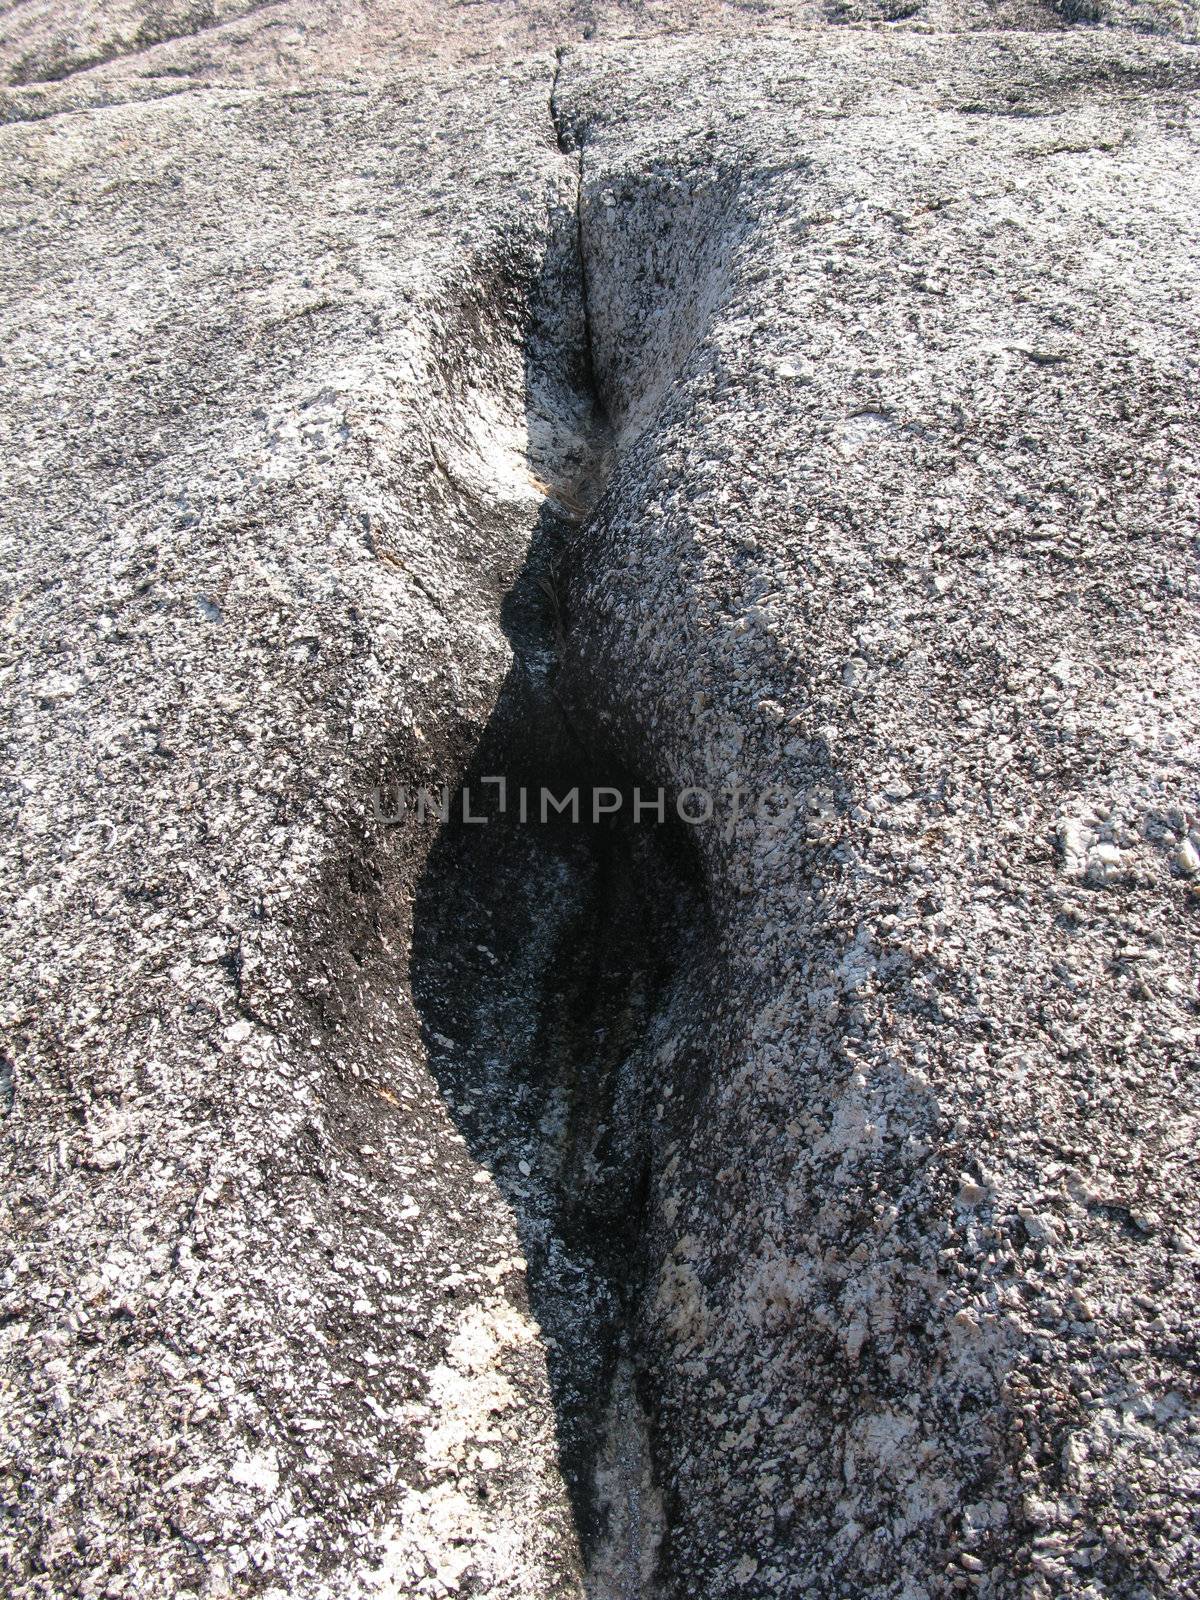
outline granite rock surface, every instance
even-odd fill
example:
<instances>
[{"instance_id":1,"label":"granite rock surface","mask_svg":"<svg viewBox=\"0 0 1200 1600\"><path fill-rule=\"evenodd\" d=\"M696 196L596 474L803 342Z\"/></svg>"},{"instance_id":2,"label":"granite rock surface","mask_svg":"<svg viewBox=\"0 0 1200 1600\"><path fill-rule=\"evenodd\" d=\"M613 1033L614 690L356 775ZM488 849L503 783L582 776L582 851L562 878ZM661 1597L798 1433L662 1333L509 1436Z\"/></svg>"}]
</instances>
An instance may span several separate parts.
<instances>
[{"instance_id":1,"label":"granite rock surface","mask_svg":"<svg viewBox=\"0 0 1200 1600\"><path fill-rule=\"evenodd\" d=\"M1197 783L1198 244L1195 7L1156 4L683 7L324 6L16 6L0 19L3 565L2 1407L5 1592L32 1597L825 1597L1143 1600L1200 1594L1196 1131L1200 798ZM582 819L519 820L516 792L582 793ZM623 795L621 810L592 818L596 787Z\"/></svg>"}]
</instances>

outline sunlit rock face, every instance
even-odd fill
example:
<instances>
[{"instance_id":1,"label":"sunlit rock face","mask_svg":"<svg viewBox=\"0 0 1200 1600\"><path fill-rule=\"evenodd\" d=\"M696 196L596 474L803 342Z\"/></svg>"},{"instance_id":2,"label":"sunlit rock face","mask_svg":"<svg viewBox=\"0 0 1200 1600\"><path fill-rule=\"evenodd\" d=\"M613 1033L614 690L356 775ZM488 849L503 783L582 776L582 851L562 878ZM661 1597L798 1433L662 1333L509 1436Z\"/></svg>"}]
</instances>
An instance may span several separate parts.
<instances>
[{"instance_id":1,"label":"sunlit rock face","mask_svg":"<svg viewBox=\"0 0 1200 1600\"><path fill-rule=\"evenodd\" d=\"M618 8L17 8L0 27L3 317L5 786L2 1049L5 1591L15 1596L532 1597L1176 1597L1197 1588L1194 1115L1200 808L1196 779L1197 251L1194 8L911 7Z\"/></svg>"}]
</instances>

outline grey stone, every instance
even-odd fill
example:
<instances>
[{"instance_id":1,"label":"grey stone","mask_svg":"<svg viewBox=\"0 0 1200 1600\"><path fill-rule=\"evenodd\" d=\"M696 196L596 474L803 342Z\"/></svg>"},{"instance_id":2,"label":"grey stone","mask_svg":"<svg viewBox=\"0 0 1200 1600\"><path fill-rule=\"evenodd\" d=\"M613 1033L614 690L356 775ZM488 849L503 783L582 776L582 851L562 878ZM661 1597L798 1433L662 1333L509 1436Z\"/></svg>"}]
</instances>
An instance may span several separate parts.
<instances>
[{"instance_id":1,"label":"grey stone","mask_svg":"<svg viewBox=\"0 0 1200 1600\"><path fill-rule=\"evenodd\" d=\"M1195 1092L1198 892L1181 843L1196 815L1196 8L984 6L688 8L17 7L3 18L4 546L3 1290L4 1578L13 1596L876 1596L1182 1596L1197 1587ZM701 826L390 817L378 786L469 783L523 782L749 795Z\"/></svg>"}]
</instances>

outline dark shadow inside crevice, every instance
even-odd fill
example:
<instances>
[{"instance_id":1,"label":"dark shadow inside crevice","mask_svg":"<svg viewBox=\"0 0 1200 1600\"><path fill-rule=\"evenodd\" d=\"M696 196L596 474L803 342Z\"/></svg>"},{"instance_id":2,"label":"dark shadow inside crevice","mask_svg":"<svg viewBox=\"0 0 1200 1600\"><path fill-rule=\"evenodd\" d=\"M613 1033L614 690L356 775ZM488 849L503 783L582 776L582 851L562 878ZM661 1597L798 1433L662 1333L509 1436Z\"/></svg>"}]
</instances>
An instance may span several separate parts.
<instances>
[{"instance_id":1,"label":"dark shadow inside crevice","mask_svg":"<svg viewBox=\"0 0 1200 1600\"><path fill-rule=\"evenodd\" d=\"M613 745L603 683L580 683L590 618L569 615L567 596L585 591L572 567L591 547L592 518L602 517L618 439L628 436L638 374L650 385L637 416L652 410L693 343L725 278L717 226L729 208L721 184L681 202L682 190L627 197L636 236L648 228L656 284L674 283L667 324L646 313L643 362L626 353L617 383L609 372L633 312L619 283L646 269L633 234L614 270L603 273L601 374L593 368L592 276L581 157L576 215L561 218L524 308L525 409L529 474L545 495L527 550L500 603L498 619L513 659L486 726L451 796L451 811L429 849L414 900L409 977L430 1068L474 1159L489 1170L513 1213L522 1242L530 1307L543 1332L561 1462L593 1600L633 1600L659 1590L656 1569L668 1540L666 1473L655 1463L655 1393L639 1331L647 1325L646 1290L656 1267L651 1205L666 1145L685 1125L700 1095L698 1052L680 1048L691 989L714 949L700 857L691 830L671 816L632 815L635 789L653 801L662 775L627 771ZM543 789L560 798L578 790L579 817L542 812ZM597 788L620 793L620 810L598 818L591 804ZM708 226L716 243L698 255L686 245L691 224ZM662 205L684 206L669 239L662 239Z\"/></svg>"},{"instance_id":2,"label":"dark shadow inside crevice","mask_svg":"<svg viewBox=\"0 0 1200 1600\"><path fill-rule=\"evenodd\" d=\"M557 1423L559 1455L586 1563L617 1534L613 1519L637 1521L639 1489L599 1463L614 1460L611 1426L616 1381L640 1382L635 1329L645 1267L643 1235L657 1085L655 1052L662 1039L670 995L703 909L692 843L677 825L628 816L634 780L566 716L553 690L564 623L553 596L553 569L566 529L547 512L502 612L515 661L462 783L481 822L463 822L460 797L432 846L414 903L411 984L431 1068L474 1158L488 1168L513 1211L523 1244L531 1309L543 1331ZM580 819L540 812L543 786L558 797L579 790ZM590 802L597 787L621 792L622 813L594 820ZM641 1549L651 1536L626 1528L619 1537ZM497 786L482 783L490 775L507 781L503 815ZM652 1411L652 1396L636 1398L644 1414Z\"/></svg>"}]
</instances>

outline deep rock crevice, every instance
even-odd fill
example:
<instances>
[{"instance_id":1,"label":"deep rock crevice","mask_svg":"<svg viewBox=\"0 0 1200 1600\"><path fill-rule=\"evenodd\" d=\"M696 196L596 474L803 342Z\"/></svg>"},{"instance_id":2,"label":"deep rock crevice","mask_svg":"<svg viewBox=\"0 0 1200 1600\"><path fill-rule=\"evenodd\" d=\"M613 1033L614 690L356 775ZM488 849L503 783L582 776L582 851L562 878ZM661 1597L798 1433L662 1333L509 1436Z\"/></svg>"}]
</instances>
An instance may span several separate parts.
<instances>
[{"instance_id":1,"label":"deep rock crevice","mask_svg":"<svg viewBox=\"0 0 1200 1600\"><path fill-rule=\"evenodd\" d=\"M655 1575L666 1530L654 1441L654 1401L639 1348L640 1309L648 1278L647 1206L664 1106L677 1092L671 1079L681 979L710 946L702 876L692 840L678 823L629 820L632 791L656 795L659 778L629 770L595 710L604 696L560 693L587 619L569 612L567 596L580 587L571 566L586 546L583 530L599 504L614 463L613 435L592 345L582 149L567 132L556 103L557 74L550 110L560 150L579 163L573 262L548 265L543 282L573 287L578 304L559 308L576 333L566 372L546 372L546 358L563 361L564 341L531 327L527 340L526 385L530 440L539 439L548 492L523 564L502 602L499 620L512 650L512 666L461 780L484 826L464 821L457 802L430 850L414 902L410 978L430 1068L473 1157L490 1172L513 1212L526 1260L529 1306L543 1333L557 1422L559 1457L593 1597L639 1596L656 1590ZM562 430L559 450L546 449L546 394L568 392L577 428ZM579 790L579 820L539 814L543 786L558 797ZM593 791L619 789L624 801L620 816L592 816Z\"/></svg>"}]
</instances>

